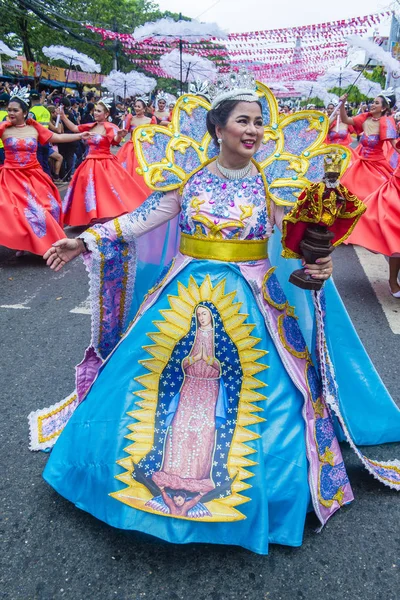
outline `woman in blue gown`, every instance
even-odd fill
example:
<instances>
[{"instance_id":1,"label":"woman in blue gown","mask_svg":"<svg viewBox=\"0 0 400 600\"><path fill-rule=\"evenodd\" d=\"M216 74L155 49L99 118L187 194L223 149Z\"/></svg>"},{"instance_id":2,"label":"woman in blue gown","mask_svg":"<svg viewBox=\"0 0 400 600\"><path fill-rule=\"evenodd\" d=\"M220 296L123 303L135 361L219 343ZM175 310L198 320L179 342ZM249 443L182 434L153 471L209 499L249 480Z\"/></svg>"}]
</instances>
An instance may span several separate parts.
<instances>
[{"instance_id":1,"label":"woman in blue gown","mask_svg":"<svg viewBox=\"0 0 400 600\"><path fill-rule=\"evenodd\" d=\"M208 129L220 148L219 157L196 171L181 190L154 193L135 212L87 230L79 239L58 241L44 256L55 271L82 252L90 275L93 314L92 343L77 370L77 391L47 411L31 414L31 424L38 448L49 446L57 439L44 472L45 480L79 508L116 527L146 532L174 543L202 542L238 545L266 555L269 543L301 546L306 513L312 507L323 526L334 512L354 498L341 454L332 412L338 416L343 432L367 468L392 487L400 488L400 464L371 462L357 450L351 433L352 417L344 421L342 405L350 399L339 396L332 363L323 337L323 316L319 323L319 353L315 362L309 321L304 336L297 317L282 288L268 256L268 241L275 224L279 227L284 211L269 200L265 176L251 159L260 146L264 133L261 107L253 90L236 90L214 102L208 117ZM146 285L140 257L168 238L161 227L179 217L180 247L152 287L141 294L140 285ZM313 277L324 280L330 277L332 266L329 256L318 264L305 266ZM301 322L310 320L312 311L305 300ZM367 359L363 354L364 366L377 378ZM392 402L393 414L400 424L399 414ZM316 304L323 307L323 293Z\"/></svg>"}]
</instances>

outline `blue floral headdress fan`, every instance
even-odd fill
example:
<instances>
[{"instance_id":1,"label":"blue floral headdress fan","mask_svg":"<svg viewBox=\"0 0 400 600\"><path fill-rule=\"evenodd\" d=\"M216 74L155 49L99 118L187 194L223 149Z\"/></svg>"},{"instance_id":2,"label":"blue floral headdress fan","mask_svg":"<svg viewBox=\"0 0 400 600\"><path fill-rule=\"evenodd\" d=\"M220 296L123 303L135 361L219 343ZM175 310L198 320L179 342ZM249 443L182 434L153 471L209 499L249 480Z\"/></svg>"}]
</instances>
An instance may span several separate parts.
<instances>
[{"instance_id":1,"label":"blue floral headdress fan","mask_svg":"<svg viewBox=\"0 0 400 600\"><path fill-rule=\"evenodd\" d=\"M305 110L289 115L280 115L277 102L271 90L261 83L255 83L255 91L262 106L264 125L264 136L260 148L254 157L254 161L265 178L271 197L276 204L288 206L292 206L304 187L313 182L320 181L324 174L324 156L338 154L343 158L341 176L349 164L350 151L342 146L323 143L328 133L329 122L327 116L316 110ZM170 191L184 185L192 174L216 157L219 152L206 129L206 115L211 106L204 98L190 94L185 94L179 98L173 110L171 123L168 127L150 124L135 128L134 137L135 149L139 164L138 173L144 176L145 182L151 189L159 191ZM229 85L238 92L247 87L243 91L249 94L249 75L245 73L245 83L239 74L227 74L208 89L220 98L229 97Z\"/></svg>"}]
</instances>

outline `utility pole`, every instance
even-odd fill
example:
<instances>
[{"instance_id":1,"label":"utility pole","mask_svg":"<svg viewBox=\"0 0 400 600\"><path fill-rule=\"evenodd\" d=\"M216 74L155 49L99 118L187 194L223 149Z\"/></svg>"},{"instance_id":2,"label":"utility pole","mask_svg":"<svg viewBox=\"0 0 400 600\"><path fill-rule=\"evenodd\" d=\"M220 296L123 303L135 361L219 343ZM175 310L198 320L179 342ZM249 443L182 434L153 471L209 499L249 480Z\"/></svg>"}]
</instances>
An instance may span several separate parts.
<instances>
[{"instance_id":1,"label":"utility pole","mask_svg":"<svg viewBox=\"0 0 400 600\"><path fill-rule=\"evenodd\" d=\"M119 46L119 42L116 38L113 45L114 51L113 64L113 68L114 70L118 70L118 64ZM114 18L113 21L113 26L114 32L118 33L118 28L116 18Z\"/></svg>"},{"instance_id":2,"label":"utility pole","mask_svg":"<svg viewBox=\"0 0 400 600\"><path fill-rule=\"evenodd\" d=\"M393 11L391 21L391 25L388 43L388 50L398 61L400 57L400 24L398 19L395 13ZM400 72L388 72L386 78L386 88L387 90L390 86L397 87L400 76Z\"/></svg>"}]
</instances>

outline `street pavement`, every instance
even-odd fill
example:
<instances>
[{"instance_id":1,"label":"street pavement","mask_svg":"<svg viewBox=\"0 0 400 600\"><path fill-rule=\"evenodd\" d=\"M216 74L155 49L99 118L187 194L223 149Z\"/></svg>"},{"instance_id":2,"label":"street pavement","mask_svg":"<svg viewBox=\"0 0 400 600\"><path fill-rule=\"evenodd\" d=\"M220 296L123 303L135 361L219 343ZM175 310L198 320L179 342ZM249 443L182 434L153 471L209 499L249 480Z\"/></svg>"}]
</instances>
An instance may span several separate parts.
<instances>
[{"instance_id":1,"label":"street pavement","mask_svg":"<svg viewBox=\"0 0 400 600\"><path fill-rule=\"evenodd\" d=\"M287 600L400 600L400 495L377 482L363 468L345 444L343 451L356 500L353 504L337 512L321 533L315 533L317 522L311 514L305 528L303 547L296 549L273 545L268 556L259 556L240 548L212 545L169 545L148 535L115 530L80 510L59 496L40 478L48 455L28 451L27 414L63 398L73 390L75 365L80 361L90 336L87 277L82 262L76 260L58 273L51 272L37 256L16 257L14 252L0 247L1 423L1 537L0 598L7 600ZM400 300L393 303L386 289L386 266L383 262L370 273L368 257L358 255L352 247L341 247L335 253L335 281L359 334L383 379L396 401L400 403L399 380L400 360ZM400 444L375 448L373 455L380 458L400 457Z\"/></svg>"}]
</instances>

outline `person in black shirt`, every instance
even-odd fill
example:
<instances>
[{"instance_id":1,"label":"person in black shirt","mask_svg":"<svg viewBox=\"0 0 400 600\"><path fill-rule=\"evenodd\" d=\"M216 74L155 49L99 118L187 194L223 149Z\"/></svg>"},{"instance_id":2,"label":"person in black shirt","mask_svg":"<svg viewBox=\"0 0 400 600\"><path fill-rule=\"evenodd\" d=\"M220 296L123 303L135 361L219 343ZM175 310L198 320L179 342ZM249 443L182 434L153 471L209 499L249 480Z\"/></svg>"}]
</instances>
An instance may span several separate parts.
<instances>
[{"instance_id":1,"label":"person in black shirt","mask_svg":"<svg viewBox=\"0 0 400 600\"><path fill-rule=\"evenodd\" d=\"M59 150L62 155L64 160L61 171L61 176L64 181L70 181L74 164L74 156L77 151L78 147L77 142L67 143L61 144ZM64 107L64 111L70 121L76 125L78 125L74 112L71 109L71 101L67 98L62 98L61 103ZM64 133L73 134L73 132L67 128L64 124Z\"/></svg>"}]
</instances>

